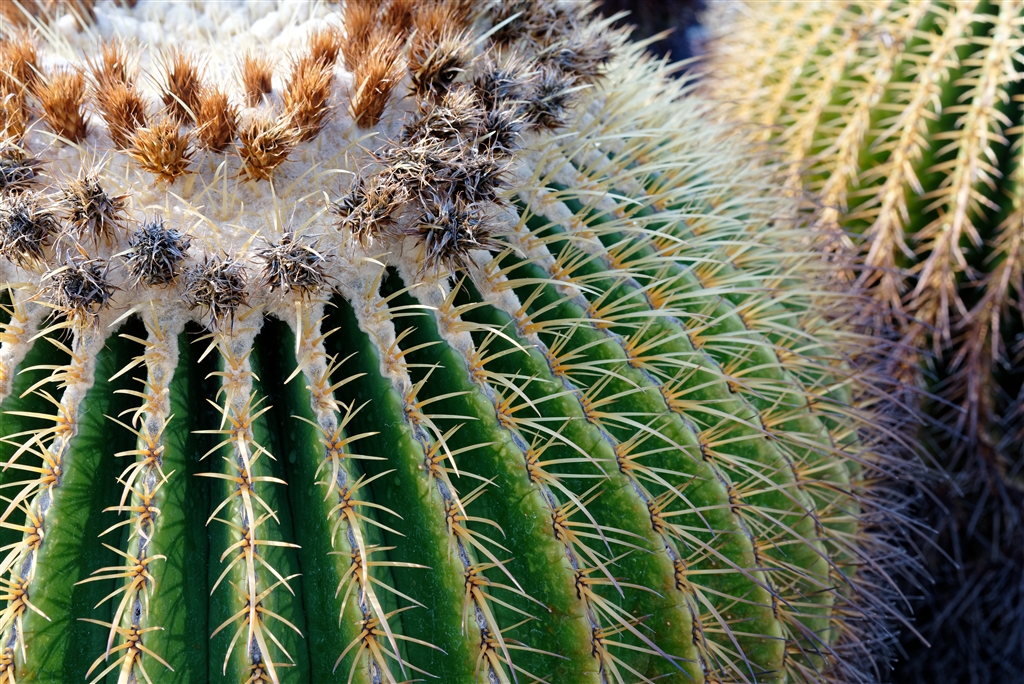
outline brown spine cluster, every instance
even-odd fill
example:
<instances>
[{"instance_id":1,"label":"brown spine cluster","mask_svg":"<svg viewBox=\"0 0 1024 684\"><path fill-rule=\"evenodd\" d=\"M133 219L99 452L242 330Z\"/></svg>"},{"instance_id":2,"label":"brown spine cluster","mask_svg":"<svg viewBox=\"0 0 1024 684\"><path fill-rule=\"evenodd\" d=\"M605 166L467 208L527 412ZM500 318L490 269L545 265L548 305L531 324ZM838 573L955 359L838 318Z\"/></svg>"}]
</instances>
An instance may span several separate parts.
<instances>
[{"instance_id":1,"label":"brown spine cluster","mask_svg":"<svg viewBox=\"0 0 1024 684\"><path fill-rule=\"evenodd\" d=\"M108 281L108 262L101 259L91 259L83 254L74 254L68 253L62 266L44 275L43 281L50 281L51 300L57 310L80 321L95 320L100 311L107 305L116 288Z\"/></svg>"},{"instance_id":2,"label":"brown spine cluster","mask_svg":"<svg viewBox=\"0 0 1024 684\"><path fill-rule=\"evenodd\" d=\"M205 256L202 262L186 269L184 273L185 282L184 299L191 309L202 308L210 314L213 323L217 324L229 319L233 324L234 316L239 307L246 305L247 283L243 264L235 259L221 259Z\"/></svg>"},{"instance_id":3,"label":"brown spine cluster","mask_svg":"<svg viewBox=\"0 0 1024 684\"><path fill-rule=\"evenodd\" d=\"M131 147L131 140L137 129L147 126L147 109L145 99L135 86L137 71L134 58L123 43L116 42L103 45L99 59L90 62L94 100L107 127L108 134L115 147L121 150L125 150Z\"/></svg>"},{"instance_id":4,"label":"brown spine cluster","mask_svg":"<svg viewBox=\"0 0 1024 684\"><path fill-rule=\"evenodd\" d=\"M334 62L327 60L329 53L318 56L314 51L296 58L293 62L290 77L282 96L285 114L295 129L298 141L302 142L311 140L317 136L326 124L331 111L329 102L334 80Z\"/></svg>"},{"instance_id":5,"label":"brown spine cluster","mask_svg":"<svg viewBox=\"0 0 1024 684\"><path fill-rule=\"evenodd\" d=\"M238 152L243 161L243 173L252 180L269 180L274 170L284 162L298 141L297 134L288 121L282 121L270 114L262 113L251 117L240 126L238 133L239 142Z\"/></svg>"},{"instance_id":6,"label":"brown spine cluster","mask_svg":"<svg viewBox=\"0 0 1024 684\"><path fill-rule=\"evenodd\" d=\"M82 141L88 132L84 114L84 105L86 97L86 84L84 75L80 70L68 67L62 67L54 70L38 87L37 95L41 105L44 119L51 129L60 136L74 142Z\"/></svg>"},{"instance_id":7,"label":"brown spine cluster","mask_svg":"<svg viewBox=\"0 0 1024 684\"><path fill-rule=\"evenodd\" d=\"M164 181L170 182L187 172L193 151L191 130L182 134L180 125L174 119L163 119L143 128L138 128L132 136L130 146L127 152L141 167L157 176Z\"/></svg>"},{"instance_id":8,"label":"brown spine cluster","mask_svg":"<svg viewBox=\"0 0 1024 684\"><path fill-rule=\"evenodd\" d=\"M326 283L324 268L327 263L327 258L319 252L315 245L297 238L290 232L283 235L280 241L258 252L257 256L264 264L261 282L272 292L280 290L285 293L296 291L306 295L323 289Z\"/></svg>"},{"instance_id":9,"label":"brown spine cluster","mask_svg":"<svg viewBox=\"0 0 1024 684\"><path fill-rule=\"evenodd\" d=\"M203 86L200 74L201 64L195 55L179 48L173 48L163 57L166 82L162 95L162 99L168 113L181 125L196 121Z\"/></svg>"},{"instance_id":10,"label":"brown spine cluster","mask_svg":"<svg viewBox=\"0 0 1024 684\"><path fill-rule=\"evenodd\" d=\"M97 244L101 238L109 244L114 242L117 228L124 222L127 196L112 196L103 189L95 175L91 174L84 174L62 186L58 202L63 206L68 228L76 241L88 236Z\"/></svg>"},{"instance_id":11,"label":"brown spine cluster","mask_svg":"<svg viewBox=\"0 0 1024 684\"><path fill-rule=\"evenodd\" d=\"M358 126L364 128L372 127L379 122L393 91L399 83L405 71L405 65L401 62L402 50L402 42L400 38L382 29L376 29L371 34L371 47L368 53L352 68L354 87L350 105L352 116Z\"/></svg>"},{"instance_id":12,"label":"brown spine cluster","mask_svg":"<svg viewBox=\"0 0 1024 684\"><path fill-rule=\"evenodd\" d=\"M213 86L206 86L200 93L197 112L197 118L200 123L196 130L196 137L202 147L213 152L219 152L224 151L235 137L238 127L238 114L237 107L230 102L228 95L218 88Z\"/></svg>"},{"instance_id":13,"label":"brown spine cluster","mask_svg":"<svg viewBox=\"0 0 1024 684\"><path fill-rule=\"evenodd\" d=\"M256 107L262 102L264 95L270 94L273 89L272 82L273 68L271 62L264 54L254 51L249 51L242 56L239 63L239 76L245 97L247 106Z\"/></svg>"},{"instance_id":14,"label":"brown spine cluster","mask_svg":"<svg viewBox=\"0 0 1024 684\"><path fill-rule=\"evenodd\" d=\"M37 84L38 75L37 52L33 41L27 32L19 31L9 38L0 42L0 116L4 116L1 122L5 138L20 139L24 134L29 120L28 96Z\"/></svg>"}]
</instances>

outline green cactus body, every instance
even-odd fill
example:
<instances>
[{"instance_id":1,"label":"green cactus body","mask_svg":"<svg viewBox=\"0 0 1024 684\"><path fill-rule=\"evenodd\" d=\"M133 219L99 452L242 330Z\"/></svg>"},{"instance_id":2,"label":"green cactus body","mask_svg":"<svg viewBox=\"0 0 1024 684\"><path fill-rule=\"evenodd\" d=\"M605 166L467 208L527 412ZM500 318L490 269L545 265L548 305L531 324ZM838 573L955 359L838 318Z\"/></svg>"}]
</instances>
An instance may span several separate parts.
<instances>
[{"instance_id":1,"label":"green cactus body","mask_svg":"<svg viewBox=\"0 0 1024 684\"><path fill-rule=\"evenodd\" d=\"M1010 635L1024 619L1016 580L1024 563L1019 522L1024 498L1019 476L1021 464L1020 302L1024 221L1024 4L1015 0L987 2L821 2L723 7L711 17L720 35L708 63L709 89L733 102L728 113L751 126L752 136L769 144L788 187L809 197L812 230L837 256L836 282L867 287L878 306L865 307L864 324L895 339L890 372L925 391L905 401L923 407L924 436L942 472L916 515L937 532L937 550L926 561L936 582L920 606L922 634L934 646L929 651L916 635L908 635L903 646L912 653L900 678L1001 681L1020 670L1019 647Z\"/></svg>"},{"instance_id":2,"label":"green cactus body","mask_svg":"<svg viewBox=\"0 0 1024 684\"><path fill-rule=\"evenodd\" d=\"M876 589L891 542L873 532L890 468L887 410L846 320L848 300L822 287L824 263L801 242L792 201L770 190L760 158L713 119L714 108L575 3L523 2L480 10L467 3L318 6L211 5L202 11L142 2L133 9L96 6L94 27L58 21L38 43L13 32L0 47L7 98L0 198L0 280L8 297L0 353L3 483L0 682L398 682L421 680L463 683L809 682L857 679L890 606ZM146 36L142 18L160 19L182 49L135 49L115 35ZM273 80L257 56L243 57L262 36ZM66 61L86 69L90 83L76 86Z\"/></svg>"}]
</instances>

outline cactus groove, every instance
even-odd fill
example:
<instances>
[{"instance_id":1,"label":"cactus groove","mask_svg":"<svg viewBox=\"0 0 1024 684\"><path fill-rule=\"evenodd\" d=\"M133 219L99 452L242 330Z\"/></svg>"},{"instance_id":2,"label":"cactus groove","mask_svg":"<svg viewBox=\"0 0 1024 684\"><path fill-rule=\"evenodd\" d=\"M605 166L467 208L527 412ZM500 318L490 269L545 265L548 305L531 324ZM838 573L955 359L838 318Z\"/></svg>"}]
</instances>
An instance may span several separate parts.
<instances>
[{"instance_id":1,"label":"cactus groove","mask_svg":"<svg viewBox=\"0 0 1024 684\"><path fill-rule=\"evenodd\" d=\"M199 9L142 1L132 8L97 5L78 27L9 33L0 47L5 124L0 160L0 283L8 298L0 348L3 483L0 682L322 682L583 683L867 681L871 654L895 613L887 573L901 553L885 521L901 503L891 489L899 427L866 339L848 325L852 300L825 287L827 264L803 242L795 202L773 189L758 154L712 117L716 108L577 2L316 4L214 3ZM87 78L75 80L57 67L69 60Z\"/></svg>"}]
</instances>

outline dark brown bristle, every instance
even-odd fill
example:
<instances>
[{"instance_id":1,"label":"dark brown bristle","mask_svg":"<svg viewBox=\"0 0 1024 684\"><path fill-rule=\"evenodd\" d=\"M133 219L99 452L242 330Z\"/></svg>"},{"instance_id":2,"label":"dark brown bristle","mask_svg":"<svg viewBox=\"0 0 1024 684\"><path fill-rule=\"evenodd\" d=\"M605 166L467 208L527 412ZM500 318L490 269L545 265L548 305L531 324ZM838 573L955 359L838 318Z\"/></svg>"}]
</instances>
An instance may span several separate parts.
<instances>
[{"instance_id":1,"label":"dark brown bristle","mask_svg":"<svg viewBox=\"0 0 1024 684\"><path fill-rule=\"evenodd\" d=\"M111 196L101 186L96 176L84 174L62 186L59 202L63 207L69 230L77 241L88 236L97 244L101 238L109 244L114 241L117 229L124 219L127 195Z\"/></svg>"},{"instance_id":2,"label":"dark brown bristle","mask_svg":"<svg viewBox=\"0 0 1024 684\"><path fill-rule=\"evenodd\" d=\"M409 57L409 70L412 75L412 89L419 97L436 96L446 92L458 76L466 69L472 58L472 42L468 35L446 28L438 34L416 33L410 42Z\"/></svg>"},{"instance_id":3,"label":"dark brown bristle","mask_svg":"<svg viewBox=\"0 0 1024 684\"><path fill-rule=\"evenodd\" d=\"M446 198L435 197L424 203L423 212L416 225L407 233L422 240L424 249L424 269L437 273L443 265L451 273L467 267L470 261L470 250L487 250L496 251L506 248L503 243L493 238L478 207L474 205L461 205Z\"/></svg>"},{"instance_id":4,"label":"dark brown bristle","mask_svg":"<svg viewBox=\"0 0 1024 684\"><path fill-rule=\"evenodd\" d=\"M238 151L243 161L242 171L252 180L268 180L276 168L285 161L297 142L298 134L289 119L280 120L267 114L252 117L240 126L238 133L239 142Z\"/></svg>"},{"instance_id":5,"label":"dark brown bristle","mask_svg":"<svg viewBox=\"0 0 1024 684\"><path fill-rule=\"evenodd\" d=\"M307 141L313 139L323 128L331 111L329 102L334 78L333 66L327 65L310 53L295 60L292 66L291 75L283 94L285 116L289 118L297 132L299 141Z\"/></svg>"},{"instance_id":6,"label":"dark brown bristle","mask_svg":"<svg viewBox=\"0 0 1024 684\"><path fill-rule=\"evenodd\" d=\"M0 197L0 254L12 262L26 268L43 261L45 256L45 248L50 242L51 237L59 231L59 224L51 211L47 207L51 203L44 201L38 193L25 192Z\"/></svg>"},{"instance_id":7,"label":"dark brown bristle","mask_svg":"<svg viewBox=\"0 0 1024 684\"><path fill-rule=\"evenodd\" d=\"M162 99L170 114L176 121L183 124L195 121L200 96L203 86L200 74L201 65L195 54L179 48L172 48L163 58L166 77L166 86L162 94Z\"/></svg>"},{"instance_id":8,"label":"dark brown bristle","mask_svg":"<svg viewBox=\"0 0 1024 684\"><path fill-rule=\"evenodd\" d=\"M519 103L508 101L486 109L480 124L480 136L477 140L478 150L482 153L487 153L494 156L508 156L514 153L521 145L521 133L527 123L526 118Z\"/></svg>"},{"instance_id":9,"label":"dark brown bristle","mask_svg":"<svg viewBox=\"0 0 1024 684\"><path fill-rule=\"evenodd\" d=\"M172 119L163 119L147 127L137 129L131 137L130 146L127 153L142 167L164 181L170 182L188 172L192 151L192 133L181 134L179 124Z\"/></svg>"},{"instance_id":10,"label":"dark brown bristle","mask_svg":"<svg viewBox=\"0 0 1024 684\"><path fill-rule=\"evenodd\" d=\"M56 269L44 275L43 279L52 281L50 287L51 301L58 310L79 321L95 320L99 313L108 303L116 287L107 280L108 262L101 259L90 259L77 253L73 256L69 254L62 265Z\"/></svg>"},{"instance_id":11,"label":"dark brown bristle","mask_svg":"<svg viewBox=\"0 0 1024 684\"><path fill-rule=\"evenodd\" d=\"M140 227L129 236L129 251L123 256L125 265L132 278L133 287L161 285L165 285L173 281L179 272L191 243L191 237L173 228L168 228L162 218L146 219Z\"/></svg>"},{"instance_id":12,"label":"dark brown bristle","mask_svg":"<svg viewBox=\"0 0 1024 684\"><path fill-rule=\"evenodd\" d=\"M373 47L367 56L353 73L355 88L350 105L353 118L359 127L366 128L377 125L388 103L392 92L401 79L405 67L399 59L401 52L401 43L398 38L380 31L375 31L372 41Z\"/></svg>"},{"instance_id":13,"label":"dark brown bristle","mask_svg":"<svg viewBox=\"0 0 1024 684\"><path fill-rule=\"evenodd\" d=\"M80 70L68 67L57 67L37 88L37 96L42 107L44 120L56 134L73 142L81 141L87 134L87 127L83 110L86 94L86 86L84 74Z\"/></svg>"},{"instance_id":14,"label":"dark brown bristle","mask_svg":"<svg viewBox=\"0 0 1024 684\"><path fill-rule=\"evenodd\" d=\"M238 116L236 107L230 102L226 93L215 87L207 87L201 92L197 112L197 127L195 133L200 145L207 150L218 152L223 151L234 138L238 124Z\"/></svg>"},{"instance_id":15,"label":"dark brown bristle","mask_svg":"<svg viewBox=\"0 0 1024 684\"><path fill-rule=\"evenodd\" d=\"M382 23L390 27L395 34L404 38L411 32L414 22L414 16L416 8L417 0L391 0L384 7L381 18Z\"/></svg>"},{"instance_id":16,"label":"dark brown bristle","mask_svg":"<svg viewBox=\"0 0 1024 684\"><path fill-rule=\"evenodd\" d=\"M131 146L131 138L138 129L147 125L146 108L145 100L135 87L121 83L111 82L95 91L94 96L101 115L108 126L108 133L115 147L122 150Z\"/></svg>"},{"instance_id":17,"label":"dark brown bristle","mask_svg":"<svg viewBox=\"0 0 1024 684\"><path fill-rule=\"evenodd\" d=\"M257 252L257 257L264 262L261 283L273 292L279 289L286 294L295 289L305 296L323 289L326 284L324 269L328 259L317 250L316 245L300 240L296 240L292 233L285 233L278 244L273 244Z\"/></svg>"},{"instance_id":18,"label":"dark brown bristle","mask_svg":"<svg viewBox=\"0 0 1024 684\"><path fill-rule=\"evenodd\" d=\"M376 15L378 6L377 0L349 0L345 2L343 20L345 35L345 39L341 47L341 51L345 68L351 72L355 72L359 66L367 57L373 45L371 38L377 25Z\"/></svg>"},{"instance_id":19,"label":"dark brown bristle","mask_svg":"<svg viewBox=\"0 0 1024 684\"><path fill-rule=\"evenodd\" d=\"M241 59L239 68L240 76L248 107L256 107L261 103L264 95L271 93L273 89L272 82L273 69L271 61L261 52L249 51Z\"/></svg>"},{"instance_id":20,"label":"dark brown bristle","mask_svg":"<svg viewBox=\"0 0 1024 684\"><path fill-rule=\"evenodd\" d=\"M40 182L38 171L42 165L40 158L28 156L22 149L5 142L0 148L0 193L7 194L16 194L31 189Z\"/></svg>"},{"instance_id":21,"label":"dark brown bristle","mask_svg":"<svg viewBox=\"0 0 1024 684\"><path fill-rule=\"evenodd\" d=\"M506 103L524 101L536 75L523 59L517 58L510 59L502 63L488 57L484 64L478 71L473 83L483 106L488 109L493 109Z\"/></svg>"},{"instance_id":22,"label":"dark brown bristle","mask_svg":"<svg viewBox=\"0 0 1024 684\"><path fill-rule=\"evenodd\" d=\"M308 40L308 53L316 60L326 67L333 67L337 60L338 55L345 40L344 35L338 27L331 25L312 30Z\"/></svg>"},{"instance_id":23,"label":"dark brown bristle","mask_svg":"<svg viewBox=\"0 0 1024 684\"><path fill-rule=\"evenodd\" d=\"M368 182L356 177L348 194L331 206L331 211L339 217L337 227L357 238L363 246L369 246L375 240L393 238L399 235L395 228L397 214L408 200L409 194L405 184L393 175L385 173L371 178Z\"/></svg>"},{"instance_id":24,"label":"dark brown bristle","mask_svg":"<svg viewBox=\"0 0 1024 684\"><path fill-rule=\"evenodd\" d=\"M603 68L611 58L613 53L611 42L604 36L593 33L589 35L582 35L574 32L568 35L566 39L556 42L538 53L536 57L537 63L541 65L550 65L571 76L581 83L591 83L597 80Z\"/></svg>"},{"instance_id":25,"label":"dark brown bristle","mask_svg":"<svg viewBox=\"0 0 1024 684\"><path fill-rule=\"evenodd\" d=\"M530 126L535 129L555 129L565 125L567 112L573 103L573 90L574 78L556 68L549 66L541 69L523 106L523 112Z\"/></svg>"},{"instance_id":26,"label":"dark brown bristle","mask_svg":"<svg viewBox=\"0 0 1024 684\"><path fill-rule=\"evenodd\" d=\"M222 324L227 318L233 323L235 313L239 307L247 304L246 297L247 285L244 267L239 261L232 259L217 259L206 256L202 262L184 270L185 286L183 298L191 309L202 308L209 313L214 324Z\"/></svg>"},{"instance_id":27,"label":"dark brown bristle","mask_svg":"<svg viewBox=\"0 0 1024 684\"><path fill-rule=\"evenodd\" d=\"M450 140L454 138L465 140L476 136L483 123L484 111L474 90L466 84L461 84L447 91L435 102L421 106L419 115L403 127L402 140L410 140L432 138L439 140Z\"/></svg>"}]
</instances>

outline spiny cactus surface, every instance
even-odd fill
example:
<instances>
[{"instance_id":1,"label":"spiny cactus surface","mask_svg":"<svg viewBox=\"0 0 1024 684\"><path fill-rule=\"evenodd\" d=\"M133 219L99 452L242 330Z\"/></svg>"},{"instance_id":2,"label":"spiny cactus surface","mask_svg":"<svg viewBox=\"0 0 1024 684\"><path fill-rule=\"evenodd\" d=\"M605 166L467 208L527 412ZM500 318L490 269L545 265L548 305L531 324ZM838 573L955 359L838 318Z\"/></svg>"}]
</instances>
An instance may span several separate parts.
<instances>
[{"instance_id":1,"label":"spiny cactus surface","mask_svg":"<svg viewBox=\"0 0 1024 684\"><path fill-rule=\"evenodd\" d=\"M937 486L943 502L933 512L945 550L935 555L936 588L929 635L937 647L919 658L925 682L940 678L1000 681L1019 676L1021 635L1024 625L1019 577L1024 570L1022 432L1021 296L1024 291L1024 2L922 2L783 2L724 8L717 14L720 34L708 69L715 92L734 101L731 114L755 126L755 136L771 142L791 188L811 190L814 230L854 262L847 279L869 287L881 304L882 324L895 324L902 352L893 355L895 372L927 388L929 429L937 460L955 479Z\"/></svg>"},{"instance_id":2,"label":"spiny cactus surface","mask_svg":"<svg viewBox=\"0 0 1024 684\"><path fill-rule=\"evenodd\" d=\"M768 191L760 160L711 118L711 108L575 3L425 4L210 3L204 8L142 1L132 9L96 5L96 24L40 23L37 36L12 31L0 47L6 110L0 205L0 279L7 294L0 360L3 429L0 682L550 682L757 682L858 680L888 616L885 564L897 553L876 526L885 515L889 441L885 397L872 389L844 321L845 300L821 287L821 261L797 238L790 201Z\"/></svg>"}]
</instances>

